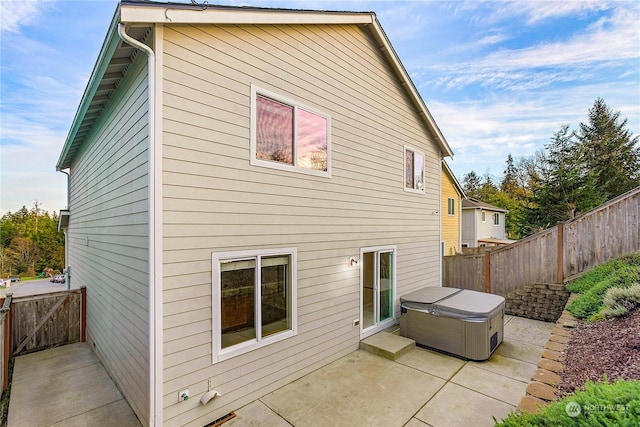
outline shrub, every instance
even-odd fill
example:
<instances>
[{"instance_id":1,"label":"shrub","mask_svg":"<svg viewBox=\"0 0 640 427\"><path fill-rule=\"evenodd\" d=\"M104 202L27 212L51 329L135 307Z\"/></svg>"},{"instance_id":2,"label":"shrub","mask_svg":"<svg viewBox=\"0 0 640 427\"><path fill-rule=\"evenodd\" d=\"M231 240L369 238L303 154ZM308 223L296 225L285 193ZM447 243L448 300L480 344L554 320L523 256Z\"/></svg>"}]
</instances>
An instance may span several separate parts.
<instances>
[{"instance_id":1,"label":"shrub","mask_svg":"<svg viewBox=\"0 0 640 427\"><path fill-rule=\"evenodd\" d=\"M608 289L603 299L603 308L602 313L606 318L619 317L625 316L629 312L640 306L640 283L636 283L628 288L612 288Z\"/></svg>"},{"instance_id":2,"label":"shrub","mask_svg":"<svg viewBox=\"0 0 640 427\"><path fill-rule=\"evenodd\" d=\"M512 413L505 419L500 422L496 422L496 426L511 427L556 426L570 427L575 426L637 426L640 421L640 380L624 381L620 379L610 384L605 377L603 382L596 383L589 381L585 384L585 390L575 392L541 409L535 413ZM576 410L578 404L580 412Z\"/></svg>"}]
</instances>

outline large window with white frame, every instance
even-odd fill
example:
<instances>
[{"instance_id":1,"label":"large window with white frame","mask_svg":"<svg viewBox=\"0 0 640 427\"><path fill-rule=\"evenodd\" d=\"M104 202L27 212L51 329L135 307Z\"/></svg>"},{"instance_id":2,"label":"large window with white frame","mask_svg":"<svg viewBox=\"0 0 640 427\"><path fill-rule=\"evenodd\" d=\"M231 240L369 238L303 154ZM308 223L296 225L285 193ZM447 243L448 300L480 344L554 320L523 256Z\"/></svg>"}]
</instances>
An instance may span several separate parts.
<instances>
[{"instance_id":1,"label":"large window with white frame","mask_svg":"<svg viewBox=\"0 0 640 427\"><path fill-rule=\"evenodd\" d=\"M297 331L296 285L297 255L297 248L275 249L217 253L212 254L213 294L213 363L233 357L295 335Z\"/></svg>"},{"instance_id":2,"label":"large window with white frame","mask_svg":"<svg viewBox=\"0 0 640 427\"><path fill-rule=\"evenodd\" d=\"M423 153L413 149L405 145L404 150L404 157L405 159L404 166L405 186L404 184L405 191L413 192L424 193L424 160L425 158Z\"/></svg>"},{"instance_id":3,"label":"large window with white frame","mask_svg":"<svg viewBox=\"0 0 640 427\"><path fill-rule=\"evenodd\" d=\"M327 177L331 177L331 119L329 115L318 110L269 91L251 85L251 164L254 165L298 172Z\"/></svg>"}]
</instances>

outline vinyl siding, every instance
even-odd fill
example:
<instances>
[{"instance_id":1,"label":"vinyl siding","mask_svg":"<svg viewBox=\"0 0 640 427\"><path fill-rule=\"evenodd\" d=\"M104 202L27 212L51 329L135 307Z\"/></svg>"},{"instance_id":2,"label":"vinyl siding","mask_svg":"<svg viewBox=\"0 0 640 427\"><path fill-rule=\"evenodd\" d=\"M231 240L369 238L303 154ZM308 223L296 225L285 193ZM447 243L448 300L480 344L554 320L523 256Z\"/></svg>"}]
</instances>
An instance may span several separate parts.
<instances>
[{"instance_id":1,"label":"vinyl siding","mask_svg":"<svg viewBox=\"0 0 640 427\"><path fill-rule=\"evenodd\" d=\"M477 225L480 220L475 209L462 209L462 228L461 232L462 236L462 244L466 244L468 247L477 247Z\"/></svg>"},{"instance_id":2,"label":"vinyl siding","mask_svg":"<svg viewBox=\"0 0 640 427\"><path fill-rule=\"evenodd\" d=\"M349 256L358 256L361 247L397 245L397 295L401 295L419 287L439 285L439 219L431 213L440 206L440 152L389 65L365 31L355 26L253 26L198 27L165 25L163 59L163 211L164 421L166 425L203 425L299 377L358 348L360 332L351 325L359 316L359 270L348 266ZM267 248L296 246L298 253L298 336L212 365L211 252ZM332 178L325 178L249 165L251 84L300 102L332 116ZM425 195L404 192L403 153L404 143L425 152ZM209 379L222 396L205 406L198 404ZM178 391L189 387L192 399L178 404Z\"/></svg>"},{"instance_id":3,"label":"vinyl siding","mask_svg":"<svg viewBox=\"0 0 640 427\"><path fill-rule=\"evenodd\" d=\"M478 239L488 238L501 239L505 239L504 224L505 217L503 213L498 213L500 217L500 224L495 226L494 221L494 215L496 212L489 210L484 210L485 214L485 222L482 222L481 209L478 212Z\"/></svg>"},{"instance_id":4,"label":"vinyl siding","mask_svg":"<svg viewBox=\"0 0 640 427\"><path fill-rule=\"evenodd\" d=\"M149 385L148 260L149 223L148 188L148 116L146 59L141 54L139 60L132 64L95 129L71 167L70 184L69 260L72 287L87 286L87 330L88 340L139 418L146 424L149 412Z\"/></svg>"},{"instance_id":5,"label":"vinyl siding","mask_svg":"<svg viewBox=\"0 0 640 427\"><path fill-rule=\"evenodd\" d=\"M455 254L461 251L460 242L460 220L461 198L449 176L443 168L442 175L442 203L441 207L442 219L442 239L445 243L444 254L446 256ZM454 208L455 213L453 216L448 213L448 198L454 198Z\"/></svg>"}]
</instances>

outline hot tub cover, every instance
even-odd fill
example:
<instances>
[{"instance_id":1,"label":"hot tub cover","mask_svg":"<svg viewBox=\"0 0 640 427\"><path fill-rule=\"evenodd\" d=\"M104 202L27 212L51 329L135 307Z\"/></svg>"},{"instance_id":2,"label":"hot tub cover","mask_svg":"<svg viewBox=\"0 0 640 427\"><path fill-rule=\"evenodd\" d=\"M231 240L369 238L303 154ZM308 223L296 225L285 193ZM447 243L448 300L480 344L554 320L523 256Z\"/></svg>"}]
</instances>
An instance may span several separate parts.
<instances>
[{"instance_id":1,"label":"hot tub cover","mask_svg":"<svg viewBox=\"0 0 640 427\"><path fill-rule=\"evenodd\" d=\"M446 287L425 287L401 297L400 302L402 308L427 312L436 316L443 316L467 320L468 321L484 321L492 317L504 308L505 299L502 296L463 289Z\"/></svg>"}]
</instances>

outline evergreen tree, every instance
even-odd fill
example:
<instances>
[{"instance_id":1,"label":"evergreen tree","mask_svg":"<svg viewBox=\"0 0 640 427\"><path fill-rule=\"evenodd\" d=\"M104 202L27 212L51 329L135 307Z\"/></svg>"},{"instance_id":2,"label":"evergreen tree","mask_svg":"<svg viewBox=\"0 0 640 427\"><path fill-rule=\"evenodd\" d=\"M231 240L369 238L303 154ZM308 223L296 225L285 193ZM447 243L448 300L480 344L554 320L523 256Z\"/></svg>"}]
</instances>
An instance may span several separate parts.
<instances>
[{"instance_id":1,"label":"evergreen tree","mask_svg":"<svg viewBox=\"0 0 640 427\"><path fill-rule=\"evenodd\" d=\"M509 197L513 198L517 197L519 192L518 177L518 173L514 164L514 160L511 154L509 154L506 161L506 168L504 172L504 176L500 185L500 190L506 193Z\"/></svg>"},{"instance_id":2,"label":"evergreen tree","mask_svg":"<svg viewBox=\"0 0 640 427\"><path fill-rule=\"evenodd\" d=\"M550 227L559 222L573 218L578 213L584 211L585 207L589 208L593 201L584 201L585 192L582 170L579 164L578 145L574 134L569 129L569 125L563 125L552 138L551 143L545 146L546 152L539 167L539 173L535 185L535 190L532 194L533 207L528 214L529 225L533 231Z\"/></svg>"},{"instance_id":3,"label":"evergreen tree","mask_svg":"<svg viewBox=\"0 0 640 427\"><path fill-rule=\"evenodd\" d=\"M37 203L35 209L29 210L25 207L13 213L9 212L0 218L0 273L5 277L9 274L14 274L32 276L42 271L47 267L60 271L64 266L64 234L57 231L58 216L39 209Z\"/></svg>"},{"instance_id":4,"label":"evergreen tree","mask_svg":"<svg viewBox=\"0 0 640 427\"><path fill-rule=\"evenodd\" d=\"M481 184L481 180L479 176L473 171L471 171L463 176L462 185L467 197L472 198L478 198L480 193Z\"/></svg>"},{"instance_id":5,"label":"evergreen tree","mask_svg":"<svg viewBox=\"0 0 640 427\"><path fill-rule=\"evenodd\" d=\"M581 163L585 169L585 180L592 182L597 191L595 197L609 200L640 185L640 147L638 143L638 136L634 137L627 128L627 119L619 120L620 112L611 110L602 98L598 98L589 112L588 123L581 123L577 135L580 146Z\"/></svg>"}]
</instances>

